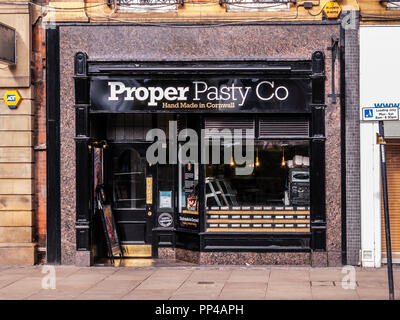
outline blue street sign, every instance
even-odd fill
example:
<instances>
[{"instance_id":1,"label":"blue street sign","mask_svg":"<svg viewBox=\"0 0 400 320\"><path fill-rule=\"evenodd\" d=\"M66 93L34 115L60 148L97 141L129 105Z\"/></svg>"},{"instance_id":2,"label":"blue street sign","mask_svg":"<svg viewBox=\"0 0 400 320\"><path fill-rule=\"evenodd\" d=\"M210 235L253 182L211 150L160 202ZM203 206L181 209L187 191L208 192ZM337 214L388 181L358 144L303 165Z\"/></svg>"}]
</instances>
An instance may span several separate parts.
<instances>
[{"instance_id":1,"label":"blue street sign","mask_svg":"<svg viewBox=\"0 0 400 320\"><path fill-rule=\"evenodd\" d=\"M373 109L364 109L364 118L373 118Z\"/></svg>"}]
</instances>

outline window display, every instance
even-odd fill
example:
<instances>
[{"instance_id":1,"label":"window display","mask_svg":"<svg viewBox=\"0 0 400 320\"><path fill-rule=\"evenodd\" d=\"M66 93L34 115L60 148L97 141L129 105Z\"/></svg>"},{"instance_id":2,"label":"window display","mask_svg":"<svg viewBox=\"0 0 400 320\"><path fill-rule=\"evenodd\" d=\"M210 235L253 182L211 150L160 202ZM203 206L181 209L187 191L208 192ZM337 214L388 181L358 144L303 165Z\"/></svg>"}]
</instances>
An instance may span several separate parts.
<instances>
[{"instance_id":1,"label":"window display","mask_svg":"<svg viewBox=\"0 0 400 320\"><path fill-rule=\"evenodd\" d=\"M194 229L198 228L199 220L199 205L198 201L199 191L199 181L198 175L199 165L190 163L184 164L180 163L179 166L179 181L178 179L180 193L179 204L179 214L178 218L180 227L185 228Z\"/></svg>"},{"instance_id":2,"label":"window display","mask_svg":"<svg viewBox=\"0 0 400 320\"><path fill-rule=\"evenodd\" d=\"M251 231L274 232L309 232L310 179L309 142L304 140L255 140L254 145L254 161L251 165L253 169L250 175L236 175L235 166L237 165L233 157L230 164L212 164L206 165L206 179L205 183L206 195L207 231ZM225 151L222 145L221 154Z\"/></svg>"}]
</instances>

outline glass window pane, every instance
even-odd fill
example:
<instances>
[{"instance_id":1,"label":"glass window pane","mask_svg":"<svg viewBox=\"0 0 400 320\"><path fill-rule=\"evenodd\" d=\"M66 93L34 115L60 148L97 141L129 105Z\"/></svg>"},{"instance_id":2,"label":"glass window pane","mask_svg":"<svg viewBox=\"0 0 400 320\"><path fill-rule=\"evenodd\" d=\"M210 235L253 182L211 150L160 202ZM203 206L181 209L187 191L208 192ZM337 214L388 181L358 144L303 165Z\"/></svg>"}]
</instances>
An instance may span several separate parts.
<instances>
[{"instance_id":1,"label":"glass window pane","mask_svg":"<svg viewBox=\"0 0 400 320\"><path fill-rule=\"evenodd\" d=\"M145 208L145 191L144 184L145 186L146 166L144 161L136 150L131 149L125 151L114 164L114 185L115 207L120 208L141 209Z\"/></svg>"},{"instance_id":2,"label":"glass window pane","mask_svg":"<svg viewBox=\"0 0 400 320\"><path fill-rule=\"evenodd\" d=\"M230 163L220 164L212 164L206 165L206 189L207 207L216 206L278 206L309 205L309 141L289 141L257 140L254 146L254 164L247 164L253 167L251 174L247 175L237 175L235 168L237 165L234 160ZM221 148L221 160L223 159L224 145Z\"/></svg>"}]
</instances>

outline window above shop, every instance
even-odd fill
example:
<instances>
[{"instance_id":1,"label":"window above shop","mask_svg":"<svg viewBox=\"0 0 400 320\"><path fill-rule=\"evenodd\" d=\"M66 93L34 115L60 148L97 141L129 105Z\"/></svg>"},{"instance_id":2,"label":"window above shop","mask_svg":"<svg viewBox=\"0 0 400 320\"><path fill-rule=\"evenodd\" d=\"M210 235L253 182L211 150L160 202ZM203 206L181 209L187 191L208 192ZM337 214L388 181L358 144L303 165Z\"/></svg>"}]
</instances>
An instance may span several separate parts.
<instances>
[{"instance_id":1,"label":"window above shop","mask_svg":"<svg viewBox=\"0 0 400 320\"><path fill-rule=\"evenodd\" d=\"M116 6L118 12L138 12L136 13L145 12L166 12L177 11L178 7L178 0L116 0Z\"/></svg>"},{"instance_id":2,"label":"window above shop","mask_svg":"<svg viewBox=\"0 0 400 320\"><path fill-rule=\"evenodd\" d=\"M226 10L231 12L250 11L254 12L277 11L290 11L290 0L226 0Z\"/></svg>"}]
</instances>

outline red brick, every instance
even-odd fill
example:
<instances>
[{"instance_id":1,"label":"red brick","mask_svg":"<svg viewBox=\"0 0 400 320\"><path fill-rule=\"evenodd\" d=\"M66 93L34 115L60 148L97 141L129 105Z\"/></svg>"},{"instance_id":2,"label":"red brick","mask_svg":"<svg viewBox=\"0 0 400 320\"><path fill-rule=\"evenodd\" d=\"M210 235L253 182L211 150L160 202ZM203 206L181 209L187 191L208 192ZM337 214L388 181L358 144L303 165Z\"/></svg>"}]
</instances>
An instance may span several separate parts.
<instances>
[{"instance_id":1,"label":"red brick","mask_svg":"<svg viewBox=\"0 0 400 320\"><path fill-rule=\"evenodd\" d=\"M33 60L33 66L34 100L34 142L35 146L44 146L46 142L46 83L44 77L45 52L44 33L40 23L34 26L32 34ZM40 247L46 247L46 200L47 195L46 190L46 151L41 149L36 149L34 153L35 162L34 177L34 184L35 192L34 196L35 214L34 218L35 226L35 239Z\"/></svg>"}]
</instances>

